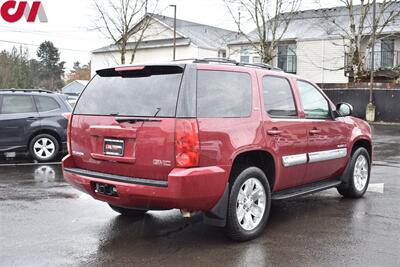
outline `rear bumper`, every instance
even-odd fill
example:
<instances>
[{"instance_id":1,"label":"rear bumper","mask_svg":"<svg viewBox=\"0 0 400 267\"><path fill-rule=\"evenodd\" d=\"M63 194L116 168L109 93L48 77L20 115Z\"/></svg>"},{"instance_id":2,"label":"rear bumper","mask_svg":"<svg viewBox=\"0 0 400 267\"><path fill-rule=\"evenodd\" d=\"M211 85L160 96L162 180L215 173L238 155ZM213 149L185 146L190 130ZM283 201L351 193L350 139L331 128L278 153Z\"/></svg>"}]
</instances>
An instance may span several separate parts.
<instances>
[{"instance_id":1,"label":"rear bumper","mask_svg":"<svg viewBox=\"0 0 400 267\"><path fill-rule=\"evenodd\" d=\"M114 205L125 207L133 207L153 209L170 209L175 208L199 211L207 211L213 208L223 194L228 178L228 173L226 169L217 166L203 167L185 169L175 168L169 173L167 181L159 181L125 177L81 170L76 168L72 157L69 155L63 159L63 174L65 179L75 187L80 190L91 195L93 198L110 203ZM109 184L117 187L118 197L108 196L97 194L94 189L94 182Z\"/></svg>"}]
</instances>

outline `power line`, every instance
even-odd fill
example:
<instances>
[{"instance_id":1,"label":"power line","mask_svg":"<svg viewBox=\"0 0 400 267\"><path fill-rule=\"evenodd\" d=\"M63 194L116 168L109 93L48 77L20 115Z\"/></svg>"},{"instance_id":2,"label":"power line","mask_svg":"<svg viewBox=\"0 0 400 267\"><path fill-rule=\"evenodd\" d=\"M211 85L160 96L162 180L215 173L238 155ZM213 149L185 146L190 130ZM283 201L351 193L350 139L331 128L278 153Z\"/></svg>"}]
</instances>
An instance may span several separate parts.
<instances>
[{"instance_id":1,"label":"power line","mask_svg":"<svg viewBox=\"0 0 400 267\"><path fill-rule=\"evenodd\" d=\"M31 46L39 47L41 45L36 44L28 43L19 42L6 40L0 40L0 42L14 44L22 45ZM92 51L82 50L68 48L56 47L60 50L73 51L73 52L88 53Z\"/></svg>"}]
</instances>

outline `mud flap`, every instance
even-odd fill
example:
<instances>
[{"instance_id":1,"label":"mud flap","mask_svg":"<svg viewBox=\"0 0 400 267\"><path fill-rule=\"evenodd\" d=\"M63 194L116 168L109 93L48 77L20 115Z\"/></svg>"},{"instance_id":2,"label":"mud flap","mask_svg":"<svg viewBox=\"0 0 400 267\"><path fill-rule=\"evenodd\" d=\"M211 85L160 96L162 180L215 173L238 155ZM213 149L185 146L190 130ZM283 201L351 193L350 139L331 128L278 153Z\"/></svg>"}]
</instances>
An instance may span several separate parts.
<instances>
[{"instance_id":1,"label":"mud flap","mask_svg":"<svg viewBox=\"0 0 400 267\"><path fill-rule=\"evenodd\" d=\"M349 185L349 180L351 177L350 169L351 167L351 156L349 160L349 161L346 166L346 167L342 174L340 178L340 181L342 181L342 185L341 183L340 187L345 188L347 188Z\"/></svg>"},{"instance_id":2,"label":"mud flap","mask_svg":"<svg viewBox=\"0 0 400 267\"><path fill-rule=\"evenodd\" d=\"M209 211L203 213L203 221L206 225L207 224L219 227L224 227L226 224L227 211L229 199L229 183L227 183L224 192L222 196L215 206Z\"/></svg>"}]
</instances>

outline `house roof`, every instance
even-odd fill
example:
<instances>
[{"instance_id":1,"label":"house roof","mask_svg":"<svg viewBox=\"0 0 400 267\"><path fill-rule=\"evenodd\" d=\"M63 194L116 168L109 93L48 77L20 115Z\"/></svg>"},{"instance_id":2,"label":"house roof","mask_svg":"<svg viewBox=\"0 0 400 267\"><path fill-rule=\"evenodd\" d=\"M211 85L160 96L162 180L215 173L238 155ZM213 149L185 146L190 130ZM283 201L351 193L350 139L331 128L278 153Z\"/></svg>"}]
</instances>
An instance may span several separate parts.
<instances>
[{"instance_id":1,"label":"house roof","mask_svg":"<svg viewBox=\"0 0 400 267\"><path fill-rule=\"evenodd\" d=\"M88 80L76 80L68 84L61 89L62 93L67 94L79 94L85 87L89 82Z\"/></svg>"},{"instance_id":2,"label":"house roof","mask_svg":"<svg viewBox=\"0 0 400 267\"><path fill-rule=\"evenodd\" d=\"M237 37L237 32L224 29L208 25L193 22L179 19L177 19L176 24L176 28L179 33L188 38L196 45L203 48L212 49L217 49L224 48L227 43L236 39ZM155 14L151 14L152 17L156 19L165 24L172 29L174 24L174 19L170 17Z\"/></svg>"},{"instance_id":3,"label":"house roof","mask_svg":"<svg viewBox=\"0 0 400 267\"><path fill-rule=\"evenodd\" d=\"M238 38L237 32L232 31L208 25L193 22L179 19L176 20L177 42L178 46L193 44L199 47L213 50L224 49L228 43ZM143 41L138 46L139 49L154 48L165 46L173 46L173 39L166 39ZM154 14L149 13L147 16L151 16L151 18L172 30L174 25L174 18L162 15ZM116 45L111 45L92 51L92 53L97 53L113 51L117 49ZM134 46L136 43L129 43L127 49Z\"/></svg>"},{"instance_id":4,"label":"house roof","mask_svg":"<svg viewBox=\"0 0 400 267\"><path fill-rule=\"evenodd\" d=\"M281 40L295 40L318 39L326 39L340 37L341 32L339 28L333 24L333 19L339 25L343 26L347 29L350 22L347 8L342 6L343 7L326 8L322 9L308 10L296 12ZM397 20L385 27L384 31L381 33L396 33L400 34L400 17ZM372 8L371 8L366 21L365 33L368 34L371 28L372 14ZM236 40L229 43L230 44L245 44L250 42L245 36L242 36ZM392 11L400 10L400 2L394 2L386 13L386 17ZM360 6L354 6L354 10L356 24L359 20L360 14ZM246 35L253 41L257 40L258 38L256 29ZM282 29L278 29L278 35L282 33Z\"/></svg>"}]
</instances>

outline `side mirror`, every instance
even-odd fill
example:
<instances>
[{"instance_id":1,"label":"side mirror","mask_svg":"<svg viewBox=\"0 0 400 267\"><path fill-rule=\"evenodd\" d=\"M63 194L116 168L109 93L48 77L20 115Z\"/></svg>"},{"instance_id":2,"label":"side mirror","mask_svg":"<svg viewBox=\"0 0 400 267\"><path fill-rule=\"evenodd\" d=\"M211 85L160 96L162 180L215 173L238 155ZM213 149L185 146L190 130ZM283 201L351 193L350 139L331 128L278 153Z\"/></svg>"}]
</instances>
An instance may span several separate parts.
<instances>
[{"instance_id":1,"label":"side mirror","mask_svg":"<svg viewBox=\"0 0 400 267\"><path fill-rule=\"evenodd\" d=\"M353 109L352 105L351 105L347 103L338 103L336 107L338 114L343 117L349 116L353 114Z\"/></svg>"}]
</instances>

